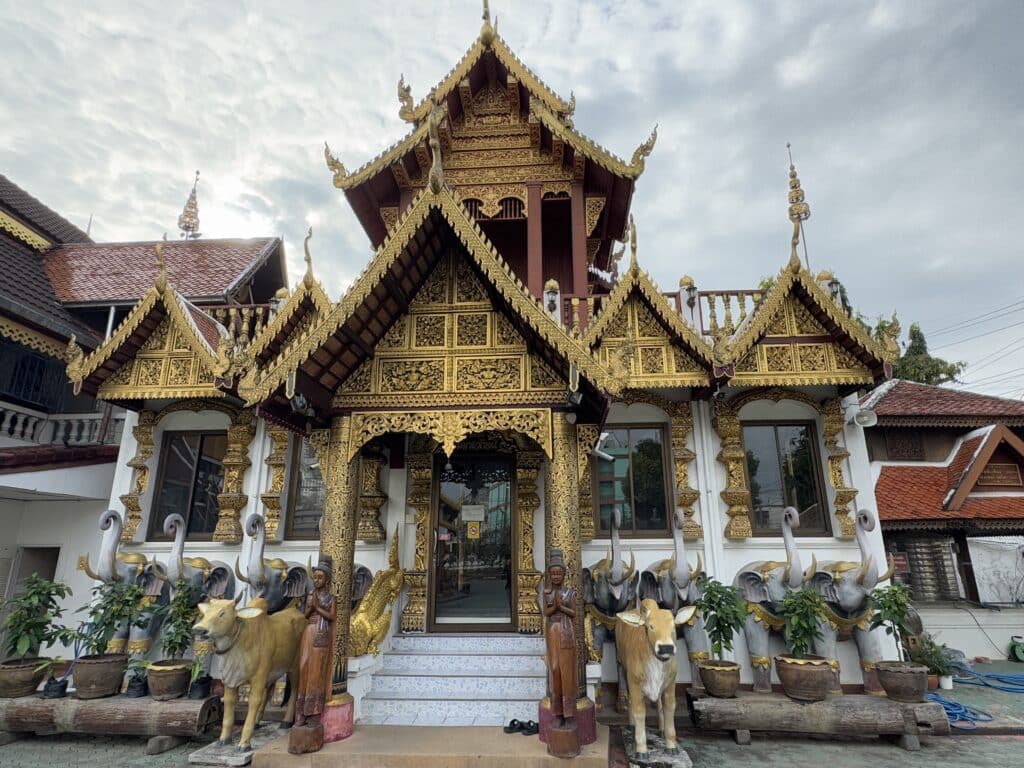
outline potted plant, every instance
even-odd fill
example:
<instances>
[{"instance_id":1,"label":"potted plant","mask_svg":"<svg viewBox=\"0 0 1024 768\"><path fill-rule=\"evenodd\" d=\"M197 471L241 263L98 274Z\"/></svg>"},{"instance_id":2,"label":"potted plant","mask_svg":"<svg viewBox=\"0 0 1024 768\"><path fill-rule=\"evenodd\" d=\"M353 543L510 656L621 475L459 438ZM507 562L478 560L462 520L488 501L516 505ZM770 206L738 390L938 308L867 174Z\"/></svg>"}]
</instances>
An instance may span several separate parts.
<instances>
[{"instance_id":1,"label":"potted plant","mask_svg":"<svg viewBox=\"0 0 1024 768\"><path fill-rule=\"evenodd\" d=\"M67 694L68 679L70 674L70 662L60 657L42 659L40 664L36 667L36 671L47 678L41 692L42 698L47 699L64 698Z\"/></svg>"},{"instance_id":2,"label":"potted plant","mask_svg":"<svg viewBox=\"0 0 1024 768\"><path fill-rule=\"evenodd\" d=\"M723 650L732 650L734 634L744 627L747 615L746 606L736 587L725 585L715 579L703 576L699 584L702 594L696 605L703 620L710 644L712 659L698 661L697 666L701 681L711 696L722 698L734 698L740 681L740 667L738 663L722 659Z\"/></svg>"},{"instance_id":3,"label":"potted plant","mask_svg":"<svg viewBox=\"0 0 1024 768\"><path fill-rule=\"evenodd\" d=\"M59 601L73 593L67 585L45 579L34 573L26 579L21 592L3 603L3 607L9 612L3 624L5 636L3 651L4 660L0 665L0 697L9 698L31 695L37 689L45 674L46 668L38 654L42 648L50 648L56 643L68 644L74 635L72 631L55 623L64 613Z\"/></svg>"},{"instance_id":4,"label":"potted plant","mask_svg":"<svg viewBox=\"0 0 1024 768\"><path fill-rule=\"evenodd\" d=\"M92 589L95 601L79 610L88 612L89 621L76 630L76 639L87 653L76 659L72 674L79 699L88 699L109 696L119 692L128 663L128 655L124 653L107 653L106 648L120 627L144 626L149 620L152 610L148 608L139 608L144 592L140 586L130 582L113 580L100 583Z\"/></svg>"},{"instance_id":5,"label":"potted plant","mask_svg":"<svg viewBox=\"0 0 1024 768\"><path fill-rule=\"evenodd\" d=\"M947 690L952 688L952 666L946 652L946 646L938 643L930 636L926 635L922 639L918 647L911 655L913 662L928 667L927 690L934 690L940 686Z\"/></svg>"},{"instance_id":6,"label":"potted plant","mask_svg":"<svg viewBox=\"0 0 1024 768\"><path fill-rule=\"evenodd\" d=\"M177 698L185 694L190 684L192 663L183 660L184 654L192 646L192 627L195 618L196 588L190 581L180 579L175 582L173 596L165 612L161 635L161 647L166 658L148 664L148 678L150 695L154 700L163 701Z\"/></svg>"},{"instance_id":7,"label":"potted plant","mask_svg":"<svg viewBox=\"0 0 1024 768\"><path fill-rule=\"evenodd\" d=\"M877 676L880 684L889 698L897 701L911 703L923 701L927 685L928 667L922 664L903 660L909 656L904 649L902 638L910 633L907 623L907 616L910 605L910 591L908 586L899 583L873 589L870 598L873 611L870 628L884 627L886 634L895 639L900 650L901 659L897 661L883 661L876 664Z\"/></svg>"},{"instance_id":8,"label":"potted plant","mask_svg":"<svg viewBox=\"0 0 1024 768\"><path fill-rule=\"evenodd\" d=\"M811 589L802 589L788 593L782 601L779 612L785 623L784 633L790 652L775 657L776 671L785 692L791 698L803 701L820 701L826 698L833 685L834 673L828 659L808 653L817 641L822 638L819 623L824 615L824 603L819 593Z\"/></svg>"},{"instance_id":9,"label":"potted plant","mask_svg":"<svg viewBox=\"0 0 1024 768\"><path fill-rule=\"evenodd\" d=\"M140 658L130 658L127 667L127 682L125 686L124 695L130 698L141 698L149 695L149 689L147 677L147 669L149 668L150 662Z\"/></svg>"}]
</instances>

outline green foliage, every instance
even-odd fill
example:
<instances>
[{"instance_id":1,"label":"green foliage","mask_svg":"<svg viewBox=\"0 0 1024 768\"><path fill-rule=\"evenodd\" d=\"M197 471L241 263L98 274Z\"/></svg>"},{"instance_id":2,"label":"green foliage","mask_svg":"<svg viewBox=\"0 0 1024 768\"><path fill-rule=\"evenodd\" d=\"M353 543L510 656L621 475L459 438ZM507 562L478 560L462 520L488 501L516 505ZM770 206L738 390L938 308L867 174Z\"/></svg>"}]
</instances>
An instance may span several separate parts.
<instances>
[{"instance_id":1,"label":"green foliage","mask_svg":"<svg viewBox=\"0 0 1024 768\"><path fill-rule=\"evenodd\" d=\"M713 655L720 659L724 650L732 650L734 636L745 624L747 613L745 604L736 587L724 585L720 582L705 575L701 577L699 584L702 594L696 604L705 625Z\"/></svg>"},{"instance_id":2,"label":"green foliage","mask_svg":"<svg viewBox=\"0 0 1024 768\"><path fill-rule=\"evenodd\" d=\"M944 359L932 356L929 352L924 334L920 326L915 322L909 328L909 341L903 353L895 365L894 377L930 385L939 385L949 382L958 381L966 368L966 362L949 362ZM879 321L880 325L886 321Z\"/></svg>"},{"instance_id":3,"label":"green foliage","mask_svg":"<svg viewBox=\"0 0 1024 768\"><path fill-rule=\"evenodd\" d=\"M209 654L203 654L201 655L196 655L193 660L190 669L190 685L203 676L205 663L205 662Z\"/></svg>"},{"instance_id":4,"label":"green foliage","mask_svg":"<svg viewBox=\"0 0 1024 768\"><path fill-rule=\"evenodd\" d=\"M870 595L870 602L874 609L871 621L871 630L883 626L887 634L898 638L911 633L905 621L911 604L910 597L910 588L906 585L893 583L887 586L875 588Z\"/></svg>"},{"instance_id":5,"label":"green foliage","mask_svg":"<svg viewBox=\"0 0 1024 768\"><path fill-rule=\"evenodd\" d=\"M758 289L763 293L765 293L773 287L776 279L774 275L770 275L761 277L758 284Z\"/></svg>"},{"instance_id":6,"label":"green foliage","mask_svg":"<svg viewBox=\"0 0 1024 768\"><path fill-rule=\"evenodd\" d=\"M161 633L161 646L164 653L171 658L181 658L192 644L192 628L195 617L195 606L199 597L197 588L192 582L180 579L175 582L173 597L167 607Z\"/></svg>"},{"instance_id":7,"label":"green foliage","mask_svg":"<svg viewBox=\"0 0 1024 768\"><path fill-rule=\"evenodd\" d=\"M52 678L54 669L59 666L68 662L68 660L58 656L58 657L42 659L40 663L34 668L34 672L45 671L46 676Z\"/></svg>"},{"instance_id":8,"label":"green foliage","mask_svg":"<svg viewBox=\"0 0 1024 768\"><path fill-rule=\"evenodd\" d=\"M130 658L128 664L127 671L129 680L140 679L146 677L147 671L150 666L150 662L140 658Z\"/></svg>"},{"instance_id":9,"label":"green foliage","mask_svg":"<svg viewBox=\"0 0 1024 768\"><path fill-rule=\"evenodd\" d=\"M789 592L782 601L779 612L785 623L785 635L787 643L794 657L799 658L805 657L815 642L822 637L818 622L824 615L824 603L819 593L811 589L802 589Z\"/></svg>"},{"instance_id":10,"label":"green foliage","mask_svg":"<svg viewBox=\"0 0 1024 768\"><path fill-rule=\"evenodd\" d=\"M144 595L143 589L136 584L122 580L102 582L92 589L95 600L78 610L88 612L89 622L78 629L74 636L82 643L87 654L103 654L109 642L122 625L141 627L147 624L153 613L153 608L140 608L140 603Z\"/></svg>"},{"instance_id":11,"label":"green foliage","mask_svg":"<svg viewBox=\"0 0 1024 768\"><path fill-rule=\"evenodd\" d=\"M72 594L72 590L65 584L44 579L34 573L25 580L23 591L3 603L3 609L9 611L3 625L5 636L3 651L5 657L24 657L37 655L42 647L48 648L59 642L68 644L74 636L72 631L55 623L64 613L58 601Z\"/></svg>"},{"instance_id":12,"label":"green foliage","mask_svg":"<svg viewBox=\"0 0 1024 768\"><path fill-rule=\"evenodd\" d=\"M917 649L911 655L912 661L927 666L930 674L942 676L952 675L953 671L950 661L946 654L946 645L938 644L931 636L925 635Z\"/></svg>"}]
</instances>

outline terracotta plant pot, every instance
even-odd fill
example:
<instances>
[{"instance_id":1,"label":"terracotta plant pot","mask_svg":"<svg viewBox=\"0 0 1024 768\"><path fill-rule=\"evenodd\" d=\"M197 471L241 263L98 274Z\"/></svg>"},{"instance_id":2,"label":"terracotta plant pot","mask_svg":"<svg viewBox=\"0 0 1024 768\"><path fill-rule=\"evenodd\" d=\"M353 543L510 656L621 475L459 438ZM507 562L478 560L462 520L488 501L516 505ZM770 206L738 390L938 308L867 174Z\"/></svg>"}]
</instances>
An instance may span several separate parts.
<instances>
[{"instance_id":1,"label":"terracotta plant pot","mask_svg":"<svg viewBox=\"0 0 1024 768\"><path fill-rule=\"evenodd\" d=\"M883 661L876 664L877 676L880 684L885 691L888 697L896 701L907 703L914 703L923 701L925 692L928 686L928 668L924 665L898 661Z\"/></svg>"},{"instance_id":2,"label":"terracotta plant pot","mask_svg":"<svg viewBox=\"0 0 1024 768\"><path fill-rule=\"evenodd\" d=\"M927 679L927 690L932 691L937 690L939 685L939 679L938 675L932 674L928 674Z\"/></svg>"},{"instance_id":3,"label":"terracotta plant pot","mask_svg":"<svg viewBox=\"0 0 1024 768\"><path fill-rule=\"evenodd\" d=\"M150 697L158 701L165 701L183 696L188 689L191 675L190 664L184 661L171 659L158 661L150 665L148 672L148 678Z\"/></svg>"},{"instance_id":4,"label":"terracotta plant pot","mask_svg":"<svg viewBox=\"0 0 1024 768\"><path fill-rule=\"evenodd\" d=\"M83 656L77 659L72 674L78 698L83 699L99 698L114 695L120 692L128 662L128 654L99 654Z\"/></svg>"},{"instance_id":5,"label":"terracotta plant pot","mask_svg":"<svg viewBox=\"0 0 1024 768\"><path fill-rule=\"evenodd\" d=\"M735 698L740 680L740 664L731 661L707 660L697 663L700 678L705 688L710 695L717 698Z\"/></svg>"},{"instance_id":6,"label":"terracotta plant pot","mask_svg":"<svg viewBox=\"0 0 1024 768\"><path fill-rule=\"evenodd\" d=\"M45 670L36 671L37 667L45 661L45 658L34 658L10 659L0 663L0 698L15 698L31 695L36 691L45 674Z\"/></svg>"},{"instance_id":7,"label":"terracotta plant pot","mask_svg":"<svg viewBox=\"0 0 1024 768\"><path fill-rule=\"evenodd\" d=\"M775 668L786 695L793 699L801 701L821 701L827 698L833 686L834 672L827 659L817 656L809 655L801 659L780 655L775 657Z\"/></svg>"}]
</instances>

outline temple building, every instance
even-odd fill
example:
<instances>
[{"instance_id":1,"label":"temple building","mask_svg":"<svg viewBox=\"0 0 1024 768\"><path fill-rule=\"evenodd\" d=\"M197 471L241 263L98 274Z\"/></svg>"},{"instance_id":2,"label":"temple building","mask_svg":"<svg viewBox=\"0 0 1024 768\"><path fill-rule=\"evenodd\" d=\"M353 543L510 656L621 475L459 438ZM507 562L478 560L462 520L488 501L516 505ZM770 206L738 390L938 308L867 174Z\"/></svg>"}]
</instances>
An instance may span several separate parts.
<instances>
[{"instance_id":1,"label":"temple building","mask_svg":"<svg viewBox=\"0 0 1024 768\"><path fill-rule=\"evenodd\" d=\"M655 147L656 133L641 135L627 162L600 146L573 125L574 99L556 95L508 48L486 13L480 33L466 54L421 102L399 81L399 114L410 125L407 135L354 171L325 146L326 166L375 248L371 261L339 301L331 300L315 276L316 239L306 237L306 272L288 291L276 240L180 242L62 247L66 295L85 308L115 307L109 333L70 342L67 371L76 393L126 410L109 505L123 516L119 554L167 558L173 549L163 523L175 512L186 520L185 552L192 558L231 563L238 582L256 582L263 568L288 593L318 552L333 556L339 601L335 658L335 690L353 695L361 722L482 722L531 718L545 688L537 591L548 548L562 549L572 586L624 570L627 578L680 561L729 583L746 563L784 561L783 511L795 506L801 519L794 533L806 567L812 559L859 565L863 554L885 561L881 530L859 531L857 510L876 515L858 395L887 378L898 350L893 339L877 342L843 308L837 279L809 272L796 254L801 228L810 211L791 165L785 226L781 183L779 237L764 244L766 253L778 253L778 277L765 289L701 290L689 276L663 291L644 269L643 231L631 211L632 194ZM578 613L582 702L592 702L595 685L615 680L614 654L592 645L597 611ZM60 544L67 554L96 553L100 534L76 517ZM398 575L403 588L393 604L378 592L358 605L361 565L381 582ZM133 259L132 284L83 277L99 268L99 262ZM844 684L860 685L861 669L853 642L842 642L838 660ZM741 637L735 652L749 683L752 662ZM84 593L91 581L80 571L72 584ZM693 673L683 662L680 682Z\"/></svg>"}]
</instances>

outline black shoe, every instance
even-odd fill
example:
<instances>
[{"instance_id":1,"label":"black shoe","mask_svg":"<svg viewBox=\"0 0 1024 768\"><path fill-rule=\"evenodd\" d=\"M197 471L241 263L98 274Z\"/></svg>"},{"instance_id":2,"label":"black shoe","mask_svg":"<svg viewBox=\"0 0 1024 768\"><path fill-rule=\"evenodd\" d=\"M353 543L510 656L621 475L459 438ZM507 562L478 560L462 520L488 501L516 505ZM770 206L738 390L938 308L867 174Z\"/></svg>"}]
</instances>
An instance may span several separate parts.
<instances>
[{"instance_id":1,"label":"black shoe","mask_svg":"<svg viewBox=\"0 0 1024 768\"><path fill-rule=\"evenodd\" d=\"M531 720L523 724L522 723L521 734L525 736L531 736L539 734L539 725Z\"/></svg>"},{"instance_id":2,"label":"black shoe","mask_svg":"<svg viewBox=\"0 0 1024 768\"><path fill-rule=\"evenodd\" d=\"M508 734L517 733L521 732L524 726L524 724L517 719L513 719L507 724L509 725L503 727L503 731Z\"/></svg>"}]
</instances>

